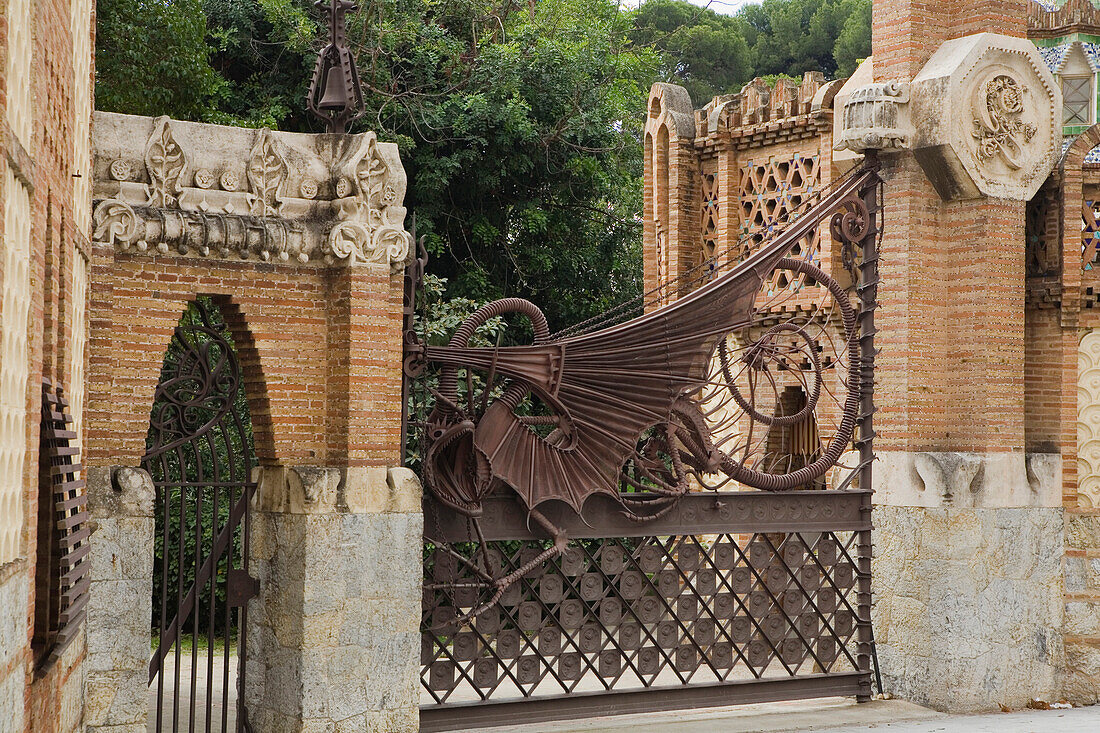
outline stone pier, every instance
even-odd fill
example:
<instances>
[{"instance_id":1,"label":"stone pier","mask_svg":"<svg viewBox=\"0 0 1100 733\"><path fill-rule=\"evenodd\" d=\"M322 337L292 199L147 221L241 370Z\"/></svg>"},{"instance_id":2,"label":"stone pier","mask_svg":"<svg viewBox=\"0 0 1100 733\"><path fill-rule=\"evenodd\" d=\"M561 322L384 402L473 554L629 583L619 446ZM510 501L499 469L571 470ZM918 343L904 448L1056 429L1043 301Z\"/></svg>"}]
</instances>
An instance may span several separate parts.
<instances>
[{"instance_id":1,"label":"stone pier","mask_svg":"<svg viewBox=\"0 0 1100 733\"><path fill-rule=\"evenodd\" d=\"M418 730L422 520L420 482L412 472L404 468L277 468L261 469L251 548L251 572L260 580L261 594L249 606L245 699L253 730L399 733Z\"/></svg>"},{"instance_id":2,"label":"stone pier","mask_svg":"<svg viewBox=\"0 0 1100 733\"><path fill-rule=\"evenodd\" d=\"M95 467L87 471L89 513L95 523L92 546L92 581L87 620L87 654L85 664L85 723L89 732L118 733L145 733L148 715L148 688L154 529L154 487L148 472L129 467Z\"/></svg>"},{"instance_id":3,"label":"stone pier","mask_svg":"<svg viewBox=\"0 0 1100 733\"><path fill-rule=\"evenodd\" d=\"M1056 164L1061 138L1061 92L1026 34L1026 3L1006 0L965 3L916 3L906 0L874 2L872 75L884 106L896 106L896 145L882 152L886 213L882 246L876 401L880 406L875 477L874 623L884 682L888 692L941 710L964 711L1024 706L1031 698L1058 699L1061 694L1062 635L1062 460L1056 453L1028 452L1025 436L1025 207Z\"/></svg>"}]
</instances>

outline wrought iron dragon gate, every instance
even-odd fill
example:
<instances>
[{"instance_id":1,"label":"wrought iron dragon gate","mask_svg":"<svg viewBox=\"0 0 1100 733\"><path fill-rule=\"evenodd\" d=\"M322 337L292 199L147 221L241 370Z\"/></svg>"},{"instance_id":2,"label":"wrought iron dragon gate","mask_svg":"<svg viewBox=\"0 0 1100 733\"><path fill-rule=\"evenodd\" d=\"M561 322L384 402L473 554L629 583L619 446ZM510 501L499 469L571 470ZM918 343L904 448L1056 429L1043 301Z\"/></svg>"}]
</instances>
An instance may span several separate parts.
<instances>
[{"instance_id":1,"label":"wrought iron dragon gate","mask_svg":"<svg viewBox=\"0 0 1100 733\"><path fill-rule=\"evenodd\" d=\"M655 309L652 293L630 307L651 309L634 318L626 307L552 336L538 307L514 297L485 305L464 322L444 346L421 343L416 332L416 286L425 258L412 265L406 287L406 397L433 408L408 420L426 487L421 726L429 731L509 722L831 695L870 697L873 647L870 610L872 428L880 184L875 160L827 188L745 256L719 253L672 285L683 297ZM509 312L529 319L535 343L525 346L475 346L479 327ZM811 260L790 255L811 240L831 236L852 285L845 287ZM786 271L779 286L773 272Z\"/></svg>"}]
</instances>

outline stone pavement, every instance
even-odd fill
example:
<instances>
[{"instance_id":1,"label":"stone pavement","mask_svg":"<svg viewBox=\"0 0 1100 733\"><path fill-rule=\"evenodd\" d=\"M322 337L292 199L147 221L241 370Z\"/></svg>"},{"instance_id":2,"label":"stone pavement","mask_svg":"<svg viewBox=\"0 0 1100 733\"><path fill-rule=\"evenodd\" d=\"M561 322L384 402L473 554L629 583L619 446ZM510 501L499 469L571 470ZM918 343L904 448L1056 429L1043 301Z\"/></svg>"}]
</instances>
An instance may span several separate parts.
<instances>
[{"instance_id":1,"label":"stone pavement","mask_svg":"<svg viewBox=\"0 0 1100 733\"><path fill-rule=\"evenodd\" d=\"M594 718L567 723L531 724L466 731L470 733L790 733L797 731L812 731L816 733L861 733L871 731L880 733L1100 733L1100 706L1062 710L1032 710L971 716L947 715L900 700L877 700L860 706L849 698L831 698L823 700L775 703L653 714Z\"/></svg>"}]
</instances>

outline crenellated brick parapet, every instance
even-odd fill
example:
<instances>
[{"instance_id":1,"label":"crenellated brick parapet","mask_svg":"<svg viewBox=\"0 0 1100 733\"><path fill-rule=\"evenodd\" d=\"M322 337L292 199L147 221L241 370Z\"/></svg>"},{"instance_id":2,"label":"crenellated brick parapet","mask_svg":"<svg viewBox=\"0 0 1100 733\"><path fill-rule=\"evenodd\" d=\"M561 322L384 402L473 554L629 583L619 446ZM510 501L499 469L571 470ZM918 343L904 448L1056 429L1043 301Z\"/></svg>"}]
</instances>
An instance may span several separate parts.
<instances>
[{"instance_id":1,"label":"crenellated brick parapet","mask_svg":"<svg viewBox=\"0 0 1100 733\"><path fill-rule=\"evenodd\" d=\"M1094 35L1100 35L1100 10L1089 0L1064 0L1060 7L1054 7L1050 2L1042 3L1031 0L1027 4L1027 33L1029 38L1045 39L1050 38L1060 38L1075 33Z\"/></svg>"},{"instance_id":2,"label":"crenellated brick parapet","mask_svg":"<svg viewBox=\"0 0 1100 733\"><path fill-rule=\"evenodd\" d=\"M644 232L645 282L651 306L668 302L705 282L713 268L742 258L770 231L787 220L836 176L832 155L833 100L844 80L826 82L821 72L807 72L799 83L782 77L773 86L758 78L746 84L738 94L718 96L696 111L685 89L670 84L655 84L650 95L649 117L646 126L645 228ZM830 271L835 248L817 232L796 247L795 256L807 256ZM800 290L803 281L779 272L770 285L773 290Z\"/></svg>"}]
</instances>

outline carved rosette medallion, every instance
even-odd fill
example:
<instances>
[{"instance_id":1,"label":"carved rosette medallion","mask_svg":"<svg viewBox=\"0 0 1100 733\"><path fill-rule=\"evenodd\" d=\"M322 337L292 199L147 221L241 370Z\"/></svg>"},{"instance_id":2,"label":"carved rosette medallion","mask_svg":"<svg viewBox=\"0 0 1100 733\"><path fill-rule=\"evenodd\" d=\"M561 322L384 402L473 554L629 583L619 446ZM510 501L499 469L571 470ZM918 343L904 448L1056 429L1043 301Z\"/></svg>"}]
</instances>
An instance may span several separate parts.
<instances>
[{"instance_id":1,"label":"carved rosette medallion","mask_svg":"<svg viewBox=\"0 0 1100 733\"><path fill-rule=\"evenodd\" d=\"M120 158L113 161L110 166L109 171L111 178L118 181L129 181L133 176L133 169L129 161Z\"/></svg>"},{"instance_id":2,"label":"carved rosette medallion","mask_svg":"<svg viewBox=\"0 0 1100 733\"><path fill-rule=\"evenodd\" d=\"M201 168L195 171L194 178L195 186L201 189L210 189L216 181L215 175L208 169L204 168Z\"/></svg>"},{"instance_id":3,"label":"carved rosette medallion","mask_svg":"<svg viewBox=\"0 0 1100 733\"><path fill-rule=\"evenodd\" d=\"M1031 143L1038 129L1034 123L1024 121L1024 96L1028 90L1007 73L996 73L979 86L973 101L974 114L972 135L977 141L976 155L985 164L998 157L1012 170L1019 170L1025 152L1024 148Z\"/></svg>"}]
</instances>

